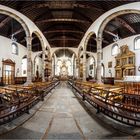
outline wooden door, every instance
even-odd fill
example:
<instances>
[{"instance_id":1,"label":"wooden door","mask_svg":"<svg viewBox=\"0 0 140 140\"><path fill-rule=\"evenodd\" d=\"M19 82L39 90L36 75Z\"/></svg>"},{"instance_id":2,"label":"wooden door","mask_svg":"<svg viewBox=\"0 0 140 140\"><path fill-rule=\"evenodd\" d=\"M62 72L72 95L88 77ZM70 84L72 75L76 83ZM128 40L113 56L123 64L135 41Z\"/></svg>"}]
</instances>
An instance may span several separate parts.
<instances>
[{"instance_id":1,"label":"wooden door","mask_svg":"<svg viewBox=\"0 0 140 140\"><path fill-rule=\"evenodd\" d=\"M3 78L3 84L5 85L14 84L15 83L14 78L15 80L15 64L12 60L8 59L4 61L3 62L3 72L2 76L3 74L2 80Z\"/></svg>"}]
</instances>

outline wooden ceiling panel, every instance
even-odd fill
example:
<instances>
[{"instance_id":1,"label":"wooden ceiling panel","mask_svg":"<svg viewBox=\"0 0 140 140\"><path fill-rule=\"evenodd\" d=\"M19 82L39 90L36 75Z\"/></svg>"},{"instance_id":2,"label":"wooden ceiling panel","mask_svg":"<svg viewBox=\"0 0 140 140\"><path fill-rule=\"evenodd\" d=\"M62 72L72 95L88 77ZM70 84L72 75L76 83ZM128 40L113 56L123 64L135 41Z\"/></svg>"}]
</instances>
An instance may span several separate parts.
<instances>
[{"instance_id":1,"label":"wooden ceiling panel","mask_svg":"<svg viewBox=\"0 0 140 140\"><path fill-rule=\"evenodd\" d=\"M27 0L21 1L15 1L7 0L5 1L0 1L0 4L8 6L17 10L32 20L39 28L44 34L52 47L77 47L85 33L92 23L100 16L107 11L118 6L129 3L134 2L139 0L112 1L108 1L104 0L100 1L90 1L92 0L85 1L81 1L73 0L69 1L65 0L58 1L54 0L44 1L31 1ZM133 35L134 33L127 29L133 29L137 32L135 34L140 33L140 29L138 29L138 23L140 23L140 15L136 14L126 14L128 15L123 15L118 17L125 21L128 25L124 24L119 20L115 20L115 19L109 22L105 29L109 32L104 32L104 35L103 33L104 38L103 45L107 45L112 42L114 35L118 34L123 28L124 32L123 30L121 37L125 37L129 35ZM1 15L0 18L0 34L9 37L11 34L11 29L10 21L12 20L5 19L6 17ZM16 23L16 27L14 31L15 32L18 39L19 43L23 44L24 43L25 45L25 41L23 39L26 33L19 28L23 28L17 24L19 23ZM69 37L61 37L61 35L69 35ZM130 28L127 28L129 24ZM57 40L56 38L57 35Z\"/></svg>"}]
</instances>

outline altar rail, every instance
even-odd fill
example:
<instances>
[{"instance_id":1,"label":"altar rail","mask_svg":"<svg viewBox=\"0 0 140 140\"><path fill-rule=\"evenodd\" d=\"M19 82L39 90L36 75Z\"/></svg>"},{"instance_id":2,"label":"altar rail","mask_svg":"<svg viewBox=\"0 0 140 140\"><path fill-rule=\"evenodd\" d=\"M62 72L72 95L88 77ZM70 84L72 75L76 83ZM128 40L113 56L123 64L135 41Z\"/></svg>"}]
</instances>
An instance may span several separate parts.
<instances>
[{"instance_id":1,"label":"altar rail","mask_svg":"<svg viewBox=\"0 0 140 140\"><path fill-rule=\"evenodd\" d=\"M139 95L123 93L124 90L123 87L114 87L116 86L111 87L105 86L101 86L97 84L90 85L83 83L77 82L73 82L69 81L68 83L74 92L74 93L78 93L83 100L84 102L85 100L87 101L93 106L97 109L97 113L101 112L106 115L120 122L130 125L136 126L140 126L140 97Z\"/></svg>"},{"instance_id":2,"label":"altar rail","mask_svg":"<svg viewBox=\"0 0 140 140\"><path fill-rule=\"evenodd\" d=\"M11 121L12 120L20 116L25 113L29 113L29 109L41 100L42 101L43 101L45 96L54 88L59 84L59 81L51 81L53 82L41 83L35 83L34 85L28 86L17 86L15 85L7 87L0 89L1 90L0 97L0 125Z\"/></svg>"}]
</instances>

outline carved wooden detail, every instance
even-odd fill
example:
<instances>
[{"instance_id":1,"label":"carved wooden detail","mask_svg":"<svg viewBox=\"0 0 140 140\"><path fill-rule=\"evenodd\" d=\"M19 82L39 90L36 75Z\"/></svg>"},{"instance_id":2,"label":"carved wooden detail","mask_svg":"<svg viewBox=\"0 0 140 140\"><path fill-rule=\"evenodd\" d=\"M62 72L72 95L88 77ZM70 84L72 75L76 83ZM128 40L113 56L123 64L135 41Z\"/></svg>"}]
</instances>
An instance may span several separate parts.
<instances>
[{"instance_id":1,"label":"carved wooden detail","mask_svg":"<svg viewBox=\"0 0 140 140\"><path fill-rule=\"evenodd\" d=\"M14 84L15 82L15 62L14 62L10 59L5 59L7 60L2 60L2 65L3 63L2 68L2 81L4 85L10 84Z\"/></svg>"},{"instance_id":2,"label":"carved wooden detail","mask_svg":"<svg viewBox=\"0 0 140 140\"><path fill-rule=\"evenodd\" d=\"M122 79L124 76L135 75L135 53L129 50L128 46L126 45L124 45L120 47L120 53L115 57L116 61L115 72L115 78L118 79Z\"/></svg>"}]
</instances>

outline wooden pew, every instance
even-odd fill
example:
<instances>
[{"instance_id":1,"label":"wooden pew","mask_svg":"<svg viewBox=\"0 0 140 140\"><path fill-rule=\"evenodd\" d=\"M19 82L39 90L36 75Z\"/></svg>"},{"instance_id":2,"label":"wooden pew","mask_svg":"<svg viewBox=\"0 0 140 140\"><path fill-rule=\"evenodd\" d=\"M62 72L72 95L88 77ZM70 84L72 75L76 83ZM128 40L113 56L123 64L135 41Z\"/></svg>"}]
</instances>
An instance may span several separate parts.
<instances>
[{"instance_id":1,"label":"wooden pew","mask_svg":"<svg viewBox=\"0 0 140 140\"><path fill-rule=\"evenodd\" d=\"M124 93L123 92L123 87L116 86L98 85L93 85L86 83L82 83L78 82L72 83L69 82L69 84L74 90L75 88L75 93L80 93L78 94L82 96L82 99L84 96L84 100L86 100L93 106L97 109L97 112L101 112L110 117L114 119L123 123L136 126L140 126L140 99L139 95Z\"/></svg>"}]
</instances>

